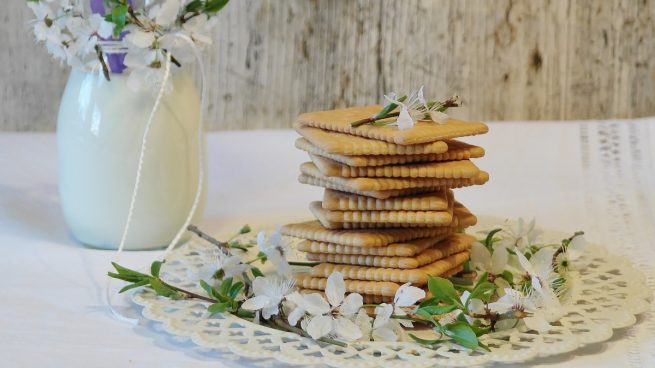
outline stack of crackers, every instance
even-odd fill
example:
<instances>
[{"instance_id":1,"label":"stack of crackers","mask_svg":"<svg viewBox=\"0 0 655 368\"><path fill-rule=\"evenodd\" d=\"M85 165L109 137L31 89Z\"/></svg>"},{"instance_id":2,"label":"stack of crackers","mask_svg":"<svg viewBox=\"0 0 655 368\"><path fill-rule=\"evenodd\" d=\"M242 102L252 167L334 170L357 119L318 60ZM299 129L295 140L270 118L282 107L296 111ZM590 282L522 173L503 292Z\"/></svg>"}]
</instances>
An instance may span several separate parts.
<instances>
[{"instance_id":1,"label":"stack of crackers","mask_svg":"<svg viewBox=\"0 0 655 368\"><path fill-rule=\"evenodd\" d=\"M296 142L296 147L309 153L311 161L301 164L299 182L325 188L323 200L310 203L310 210L317 220L283 226L282 234L300 239L297 249L306 252L307 260L321 262L308 272L295 274L298 287L313 291L325 290L328 275L337 270L343 274L348 292L361 293L369 304L390 301L401 284L409 282L418 286L426 285L429 275L447 277L460 272L468 259L473 237L460 233L461 229L475 224L477 220L469 210L455 199L453 188L484 184L489 178L488 173L480 170L470 159L484 156L483 148L465 143L454 138L486 133L488 129L484 123L451 120L443 124L419 121L411 129L400 130L395 126L364 125L352 128L352 122L375 115L382 106L368 106L302 114L294 126L301 136Z\"/></svg>"}]
</instances>

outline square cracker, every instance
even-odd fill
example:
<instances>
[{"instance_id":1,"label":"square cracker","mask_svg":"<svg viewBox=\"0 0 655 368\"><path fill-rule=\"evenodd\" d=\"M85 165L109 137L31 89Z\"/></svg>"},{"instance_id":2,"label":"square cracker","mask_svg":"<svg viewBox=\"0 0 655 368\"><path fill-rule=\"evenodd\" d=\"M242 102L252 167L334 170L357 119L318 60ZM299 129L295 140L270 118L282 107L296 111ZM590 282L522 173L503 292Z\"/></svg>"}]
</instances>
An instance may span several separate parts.
<instances>
[{"instance_id":1,"label":"square cracker","mask_svg":"<svg viewBox=\"0 0 655 368\"><path fill-rule=\"evenodd\" d=\"M396 126L385 126L363 125L355 128L351 127L352 122L373 116L379 112L383 107L379 105L355 107L334 110L304 113L297 118L297 124L307 126L380 140L402 145L411 145L439 141L452 138L488 133L488 127L482 122L466 122L450 118L445 124L438 124L433 122L419 121L411 128L406 130L401 130Z\"/></svg>"},{"instance_id":2,"label":"square cracker","mask_svg":"<svg viewBox=\"0 0 655 368\"><path fill-rule=\"evenodd\" d=\"M453 209L453 217L452 222L448 225L438 225L438 226L422 224L402 223L392 223L388 222L374 223L352 222L340 222L330 221L319 208L310 207L310 210L314 216L318 219L322 226L329 229L342 229L346 230L351 229L374 229L397 228L414 228L433 227L437 228L444 227L449 227L453 229L462 229L477 224L477 218L465 207L459 203L455 202Z\"/></svg>"},{"instance_id":3,"label":"square cracker","mask_svg":"<svg viewBox=\"0 0 655 368\"><path fill-rule=\"evenodd\" d=\"M309 221L300 223L283 225L280 232L284 235L323 242L360 247L378 247L387 245L393 243L402 242L421 238L434 237L449 233L453 229L442 227L407 229L406 228L362 230L333 230L324 228L319 221Z\"/></svg>"},{"instance_id":4,"label":"square cracker","mask_svg":"<svg viewBox=\"0 0 655 368\"><path fill-rule=\"evenodd\" d=\"M424 250L417 255L409 257L393 256L361 255L339 254L315 253L310 253L306 254L307 260L328 263L346 264L376 267L403 269L413 269L427 265L456 253L462 252L470 249L472 244L476 240L472 236L461 234L453 234L442 241Z\"/></svg>"},{"instance_id":5,"label":"square cracker","mask_svg":"<svg viewBox=\"0 0 655 368\"><path fill-rule=\"evenodd\" d=\"M390 282L360 281L362 280L344 280L346 292L351 293L368 294L372 295L389 296L393 297L400 286L398 283ZM325 290L327 282L327 277L313 277L308 273L296 273L294 275L296 287L297 286L303 289Z\"/></svg>"},{"instance_id":6,"label":"square cracker","mask_svg":"<svg viewBox=\"0 0 655 368\"><path fill-rule=\"evenodd\" d=\"M309 204L311 212L323 223L322 221L344 223L342 222L361 223L382 223L390 225L394 224L407 225L414 224L418 226L445 226L451 224L453 218L452 207L446 210L438 211L406 211L402 210L398 211L370 211L366 210L360 211L336 211L324 209L320 201L315 201Z\"/></svg>"},{"instance_id":7,"label":"square cracker","mask_svg":"<svg viewBox=\"0 0 655 368\"><path fill-rule=\"evenodd\" d=\"M404 269L384 268L363 266L323 263L311 268L310 275L316 278L326 278L333 272L337 271L343 273L344 279L351 280L403 283L409 282L418 285L426 285L429 276L439 276L451 269L463 264L469 260L469 250L452 255L416 269Z\"/></svg>"},{"instance_id":8,"label":"square cracker","mask_svg":"<svg viewBox=\"0 0 655 368\"><path fill-rule=\"evenodd\" d=\"M362 294L364 304L373 304L388 303L392 303L394 299L394 296L387 296L367 294ZM463 270L463 266L459 266L452 269L441 275L441 276L446 278L451 277L457 274ZM320 290L306 289L301 289L300 292L304 294L318 293L324 296L324 291ZM426 289L426 299L432 296L428 294Z\"/></svg>"},{"instance_id":9,"label":"square cracker","mask_svg":"<svg viewBox=\"0 0 655 368\"><path fill-rule=\"evenodd\" d=\"M350 191L377 191L417 188L457 188L467 186L484 184L488 181L489 177L488 173L480 170L475 177L469 178L409 178L353 178L331 177L323 175L313 162L306 162L301 165L300 170L302 174L326 181L350 189Z\"/></svg>"},{"instance_id":10,"label":"square cracker","mask_svg":"<svg viewBox=\"0 0 655 368\"><path fill-rule=\"evenodd\" d=\"M448 147L446 143L442 141L411 145L399 145L379 140L365 138L353 135L345 134L304 126L297 126L296 131L303 137L314 145L327 152L335 154L350 155L387 155L410 154L421 154L442 153L447 151Z\"/></svg>"},{"instance_id":11,"label":"square cracker","mask_svg":"<svg viewBox=\"0 0 655 368\"><path fill-rule=\"evenodd\" d=\"M308 175L300 174L298 180L301 183L316 186L328 189L332 189L344 192L380 199L386 199L395 197L413 195L433 192L438 190L442 190L444 188L438 187L412 188L404 189L382 190L357 190L340 184L334 181L329 181L324 178L320 178Z\"/></svg>"},{"instance_id":12,"label":"square cracker","mask_svg":"<svg viewBox=\"0 0 655 368\"><path fill-rule=\"evenodd\" d=\"M324 242L320 242L308 240L303 240L296 245L297 250L309 253L352 255L378 256L395 257L410 257L420 253L424 250L433 246L446 238L447 235L423 238L402 242L394 243L379 247L361 247L344 245Z\"/></svg>"},{"instance_id":13,"label":"square cracker","mask_svg":"<svg viewBox=\"0 0 655 368\"><path fill-rule=\"evenodd\" d=\"M448 151L436 154L391 155L345 155L329 153L319 148L304 138L301 137L296 140L295 145L298 149L336 161L349 166L358 167L393 165L424 162L432 162L462 160L466 159L483 157L486 154L483 148L465 143L460 141L452 140L445 141L448 147Z\"/></svg>"},{"instance_id":14,"label":"square cracker","mask_svg":"<svg viewBox=\"0 0 655 368\"><path fill-rule=\"evenodd\" d=\"M475 177L480 171L477 166L468 160L435 162L422 163L399 165L395 165L364 167L352 167L324 157L310 153L309 155L312 161L321 172L325 176L350 178L365 177L374 178L378 177L383 178L449 178L447 179L471 178Z\"/></svg>"},{"instance_id":15,"label":"square cracker","mask_svg":"<svg viewBox=\"0 0 655 368\"><path fill-rule=\"evenodd\" d=\"M337 191L335 190L325 189L322 203L324 208L328 210L408 210L412 211L421 210L427 211L444 210L448 208L448 192L444 190L435 192L384 199L380 199Z\"/></svg>"}]
</instances>

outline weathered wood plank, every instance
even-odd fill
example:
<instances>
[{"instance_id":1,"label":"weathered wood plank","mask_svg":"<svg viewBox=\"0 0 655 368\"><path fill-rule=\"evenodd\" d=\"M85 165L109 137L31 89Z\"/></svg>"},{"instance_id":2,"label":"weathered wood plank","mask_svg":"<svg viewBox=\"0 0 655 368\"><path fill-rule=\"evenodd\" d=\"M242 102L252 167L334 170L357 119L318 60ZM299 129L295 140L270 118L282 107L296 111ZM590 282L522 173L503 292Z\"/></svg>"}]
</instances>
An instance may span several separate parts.
<instances>
[{"instance_id":1,"label":"weathered wood plank","mask_svg":"<svg viewBox=\"0 0 655 368\"><path fill-rule=\"evenodd\" d=\"M573 119L647 116L655 113L655 0L552 0L548 1L506 0L491 1L479 0L311 0L241 0L232 2L219 17L219 24L214 34L215 44L206 56L210 89L207 119L211 129L244 129L289 127L299 112L381 101L383 94L392 90L402 91L424 84L428 95L442 98L458 92L466 103L456 114L461 117L486 120ZM3 39L4 53L0 54L0 99L2 103L0 130L53 130L60 95L66 80L66 71L52 62L41 47L33 45L26 23L30 13L22 2L10 2L0 18L0 29L11 36Z\"/></svg>"}]
</instances>

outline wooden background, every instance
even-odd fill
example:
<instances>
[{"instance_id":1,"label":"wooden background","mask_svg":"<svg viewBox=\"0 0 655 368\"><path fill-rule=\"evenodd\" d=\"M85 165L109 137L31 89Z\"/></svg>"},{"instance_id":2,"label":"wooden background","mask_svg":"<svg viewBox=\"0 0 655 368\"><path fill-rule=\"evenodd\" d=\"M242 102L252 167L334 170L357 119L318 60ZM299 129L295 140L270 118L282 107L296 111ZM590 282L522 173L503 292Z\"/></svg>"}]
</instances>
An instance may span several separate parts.
<instances>
[{"instance_id":1,"label":"wooden background","mask_svg":"<svg viewBox=\"0 0 655 368\"><path fill-rule=\"evenodd\" d=\"M466 106L459 109L458 116L484 120L521 120L615 118L655 115L655 0L495 0L383 0L233 0L221 15L214 36L215 44L206 57L210 78L208 122L211 129L239 129L288 127L299 112L381 101L382 95L392 90L403 91L425 84L427 96L444 97L457 93L463 97ZM3 51L0 55L0 84L1 130L50 131L54 129L59 98L66 80L67 71L53 62L41 46L34 45L27 24L30 14L23 1L9 1L0 15Z\"/></svg>"}]
</instances>

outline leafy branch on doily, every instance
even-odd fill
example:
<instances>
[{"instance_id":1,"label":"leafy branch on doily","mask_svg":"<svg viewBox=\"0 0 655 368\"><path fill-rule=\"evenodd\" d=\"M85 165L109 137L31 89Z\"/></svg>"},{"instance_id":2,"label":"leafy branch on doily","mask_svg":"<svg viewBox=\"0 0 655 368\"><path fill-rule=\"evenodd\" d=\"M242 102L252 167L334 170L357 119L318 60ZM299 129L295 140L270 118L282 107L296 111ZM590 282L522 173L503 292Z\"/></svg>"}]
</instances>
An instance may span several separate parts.
<instances>
[{"instance_id":1,"label":"leafy branch on doily","mask_svg":"<svg viewBox=\"0 0 655 368\"><path fill-rule=\"evenodd\" d=\"M198 286L204 293L184 289L167 282L162 275L163 261L152 262L149 275L112 263L115 270L107 275L130 283L119 292L141 287L152 289L159 296L174 299L194 299L206 302L208 313L228 313L273 328L298 334L322 342L343 346L356 341L413 341L424 346L435 347L449 341L471 350L489 350L478 338L490 332L509 329L521 324L525 330L543 333L549 332L564 313L560 299L565 298L570 286L569 282L586 244L582 232L578 232L556 244L541 244L538 240L541 233L533 222L519 220L516 227L507 225L482 233L483 237L472 245L471 258L464 273L448 279L430 275L426 291L407 283L398 289L392 301L386 303L364 304L362 294L347 293L343 275L336 271L329 276L322 294L296 289L287 256L289 252L288 243L278 230L271 233L261 232L255 237L259 250L254 259L243 258L254 246L252 241L244 242L242 236L252 231L247 225L226 241L217 240L194 226L188 229L214 246L204 265L197 269ZM254 264L270 262L274 265L275 274L265 274ZM314 266L315 262L294 262L300 266ZM414 329L415 324L421 325L423 329ZM231 252L241 252L240 257ZM426 327L430 332L426 337Z\"/></svg>"}]
</instances>

